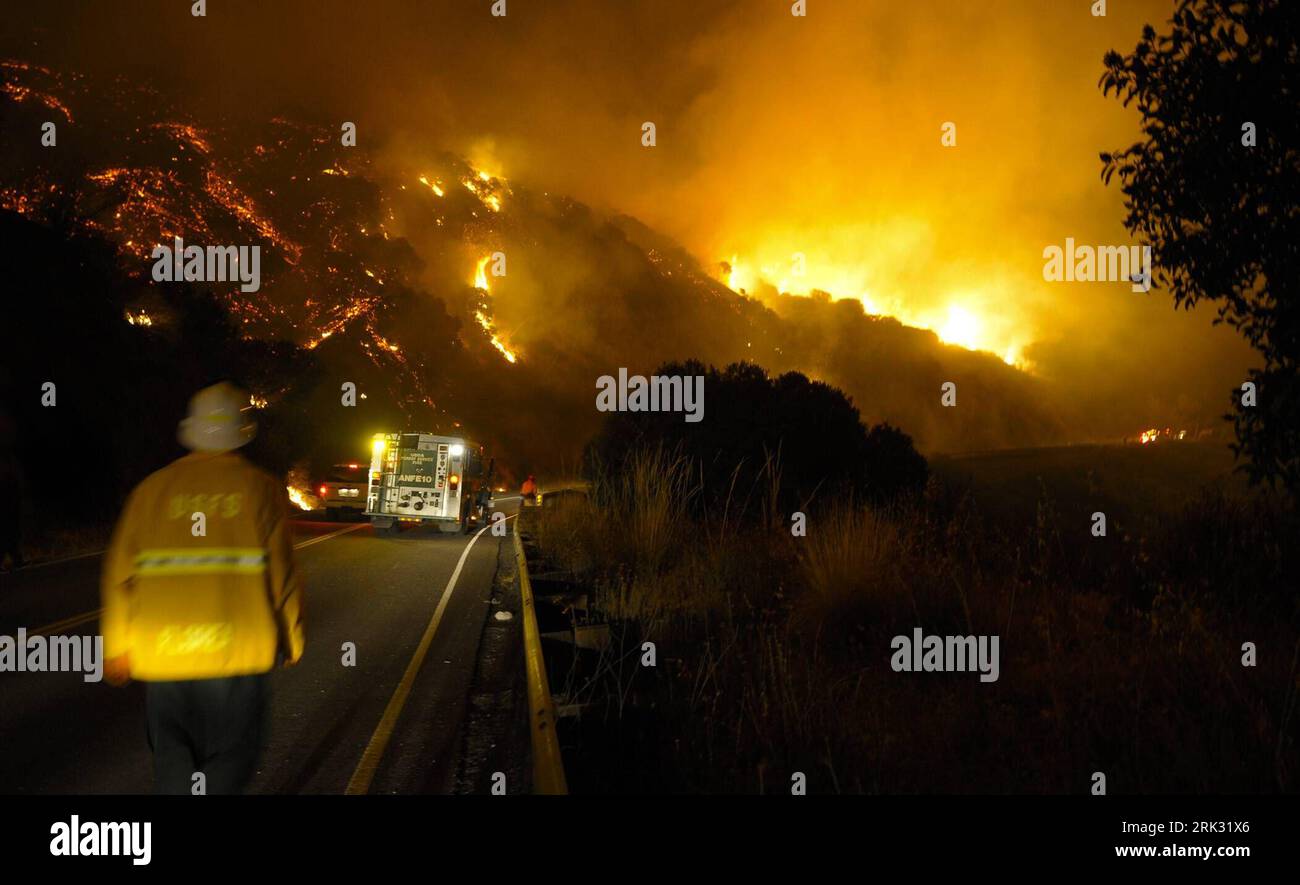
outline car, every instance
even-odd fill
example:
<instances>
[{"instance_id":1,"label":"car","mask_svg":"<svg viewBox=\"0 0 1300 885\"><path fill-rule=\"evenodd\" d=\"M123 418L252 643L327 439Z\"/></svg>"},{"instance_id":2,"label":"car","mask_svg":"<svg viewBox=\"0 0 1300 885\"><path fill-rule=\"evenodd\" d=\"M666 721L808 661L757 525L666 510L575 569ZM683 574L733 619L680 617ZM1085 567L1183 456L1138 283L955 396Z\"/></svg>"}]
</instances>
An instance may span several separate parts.
<instances>
[{"instance_id":1,"label":"car","mask_svg":"<svg viewBox=\"0 0 1300 885\"><path fill-rule=\"evenodd\" d=\"M369 481L368 465L355 462L335 465L327 478L320 482L316 490L329 519L334 520L362 515L365 511Z\"/></svg>"}]
</instances>

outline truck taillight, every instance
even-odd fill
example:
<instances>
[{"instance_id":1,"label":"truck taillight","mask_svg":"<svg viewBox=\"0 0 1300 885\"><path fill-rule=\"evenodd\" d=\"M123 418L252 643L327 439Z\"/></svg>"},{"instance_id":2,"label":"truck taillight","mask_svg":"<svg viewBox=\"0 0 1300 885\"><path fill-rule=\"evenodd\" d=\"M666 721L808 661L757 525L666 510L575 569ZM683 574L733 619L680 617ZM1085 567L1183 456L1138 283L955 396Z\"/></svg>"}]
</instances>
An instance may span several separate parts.
<instances>
[{"instance_id":1,"label":"truck taillight","mask_svg":"<svg viewBox=\"0 0 1300 885\"><path fill-rule=\"evenodd\" d=\"M460 477L455 474L451 474L448 480L450 488L454 490L457 488L460 481Z\"/></svg>"},{"instance_id":2,"label":"truck taillight","mask_svg":"<svg viewBox=\"0 0 1300 885\"><path fill-rule=\"evenodd\" d=\"M328 486L322 485L319 490L321 496L323 497L327 495L328 491Z\"/></svg>"}]
</instances>

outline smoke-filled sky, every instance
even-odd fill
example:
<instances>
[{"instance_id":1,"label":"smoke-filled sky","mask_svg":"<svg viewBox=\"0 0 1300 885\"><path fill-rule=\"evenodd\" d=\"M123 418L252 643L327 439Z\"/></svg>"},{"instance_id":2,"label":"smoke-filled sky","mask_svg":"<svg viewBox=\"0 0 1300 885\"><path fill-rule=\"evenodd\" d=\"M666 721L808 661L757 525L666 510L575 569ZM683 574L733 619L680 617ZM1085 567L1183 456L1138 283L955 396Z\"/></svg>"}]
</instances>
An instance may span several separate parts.
<instances>
[{"instance_id":1,"label":"smoke-filled sky","mask_svg":"<svg viewBox=\"0 0 1300 885\"><path fill-rule=\"evenodd\" d=\"M936 331L950 341L991 351L1056 385L1074 408L1219 414L1252 355L1230 330L1211 327L1211 311L1175 312L1166 293L1135 294L1127 283L1045 283L1042 249L1072 236L1078 243L1128 245L1118 184L1102 186L1098 153L1135 141L1138 116L1096 88L1105 50L1131 51L1143 22L1162 27L1173 0L1110 0L1105 18L1090 15L1091 0L908 0L807 0L807 17L793 17L788 0L508 0L505 18L491 17L491 0L376 2L208 2L205 19L174 3L44 3L35 26L6 16L4 52L101 77L120 74L163 87L184 105L256 122L284 112L332 124L355 120L360 136L394 156L439 147L466 154L479 168L634 217L677 240L704 265L735 260L731 284L754 292L764 280L797 294L818 288ZM641 126L648 120L657 126L657 146L642 147ZM941 147L941 125L955 123L957 146Z\"/></svg>"}]
</instances>

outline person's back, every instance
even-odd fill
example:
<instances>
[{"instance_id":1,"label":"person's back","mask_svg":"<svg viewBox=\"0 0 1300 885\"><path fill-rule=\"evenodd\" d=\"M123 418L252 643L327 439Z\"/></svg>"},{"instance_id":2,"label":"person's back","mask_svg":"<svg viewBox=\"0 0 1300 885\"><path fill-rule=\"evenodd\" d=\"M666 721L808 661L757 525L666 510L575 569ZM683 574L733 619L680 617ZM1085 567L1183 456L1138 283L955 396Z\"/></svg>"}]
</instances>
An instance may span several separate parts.
<instances>
[{"instance_id":1,"label":"person's back","mask_svg":"<svg viewBox=\"0 0 1300 885\"><path fill-rule=\"evenodd\" d=\"M533 476L529 475L521 486L521 494L526 497L530 497L536 494L537 487Z\"/></svg>"},{"instance_id":2,"label":"person's back","mask_svg":"<svg viewBox=\"0 0 1300 885\"><path fill-rule=\"evenodd\" d=\"M295 567L284 486L233 451L252 439L256 428L249 412L247 394L225 383L196 393L178 436L191 453L147 477L131 494L106 552L102 584L105 679L118 686L133 677L146 683L147 729L154 755L155 791L188 794L201 776L206 794L242 791L255 770L265 726L269 672L279 663L294 664L304 652L300 582Z\"/></svg>"},{"instance_id":3,"label":"person's back","mask_svg":"<svg viewBox=\"0 0 1300 885\"><path fill-rule=\"evenodd\" d=\"M143 680L198 679L266 672L275 666L277 649L294 661L301 654L302 636L286 509L279 500L284 490L275 479L234 452L192 452L146 478L129 498L106 563L106 583L110 587L130 586L130 599L122 606L106 605L115 618L104 625L107 655L129 650L132 677ZM290 591L267 592L291 583ZM286 619L286 636L277 622ZM273 604L290 610L277 612Z\"/></svg>"}]
</instances>

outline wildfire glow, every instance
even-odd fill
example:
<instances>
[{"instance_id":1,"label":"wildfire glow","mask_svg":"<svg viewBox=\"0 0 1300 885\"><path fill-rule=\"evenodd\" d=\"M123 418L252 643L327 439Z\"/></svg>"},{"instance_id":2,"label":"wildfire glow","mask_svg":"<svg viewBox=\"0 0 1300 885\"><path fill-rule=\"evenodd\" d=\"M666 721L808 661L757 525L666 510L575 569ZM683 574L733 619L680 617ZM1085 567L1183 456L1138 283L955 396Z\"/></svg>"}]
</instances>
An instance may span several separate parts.
<instances>
[{"instance_id":1,"label":"wildfire glow","mask_svg":"<svg viewBox=\"0 0 1300 885\"><path fill-rule=\"evenodd\" d=\"M324 340L329 338L334 333L328 330L323 332L318 338L310 340L304 345L306 349L311 350L316 348Z\"/></svg>"},{"instance_id":2,"label":"wildfire glow","mask_svg":"<svg viewBox=\"0 0 1300 885\"><path fill-rule=\"evenodd\" d=\"M1189 431L1185 429L1174 430L1173 428L1167 427L1163 429L1157 428L1150 428L1139 433L1138 438L1140 445L1146 445L1159 442L1186 441L1189 436ZM1192 440L1198 439L1198 434L1191 432ZM1204 436L1205 430L1199 435Z\"/></svg>"},{"instance_id":3,"label":"wildfire glow","mask_svg":"<svg viewBox=\"0 0 1300 885\"><path fill-rule=\"evenodd\" d=\"M498 334L494 322L488 315L485 308L481 308L475 312L475 319L487 334L492 344L504 357L507 361L513 364L518 360L518 354L507 345ZM490 295L486 269L492 255L486 255L476 263L474 286L486 294Z\"/></svg>"},{"instance_id":4,"label":"wildfire glow","mask_svg":"<svg viewBox=\"0 0 1300 885\"><path fill-rule=\"evenodd\" d=\"M238 219L254 227L262 237L277 246L285 254L285 260L292 264L297 264L301 256L302 247L283 236L268 218L260 214L251 199L229 179L224 179L210 170L205 174L205 189L210 196Z\"/></svg>"},{"instance_id":5,"label":"wildfire glow","mask_svg":"<svg viewBox=\"0 0 1300 885\"><path fill-rule=\"evenodd\" d=\"M730 260L726 265L726 285L734 291L746 293L752 284L751 276L742 270L737 256L733 254Z\"/></svg>"},{"instance_id":6,"label":"wildfire glow","mask_svg":"<svg viewBox=\"0 0 1300 885\"><path fill-rule=\"evenodd\" d=\"M314 510L319 503L317 499L305 490L291 485L285 487L290 501L301 510L306 511Z\"/></svg>"},{"instance_id":7,"label":"wildfire glow","mask_svg":"<svg viewBox=\"0 0 1300 885\"><path fill-rule=\"evenodd\" d=\"M210 153L211 146L202 131L191 125L173 122L155 124L152 128L159 129L168 133L201 153L206 154Z\"/></svg>"},{"instance_id":8,"label":"wildfire glow","mask_svg":"<svg viewBox=\"0 0 1300 885\"><path fill-rule=\"evenodd\" d=\"M62 114L69 123L73 122L73 116L66 106L57 98L50 94L25 86L6 78L4 82L0 83L0 89L16 102L23 102L30 98L37 100L48 108ZM0 68L4 68L8 72L16 72L27 73L33 70L49 75L48 69L21 62L7 61L0 63Z\"/></svg>"},{"instance_id":9,"label":"wildfire glow","mask_svg":"<svg viewBox=\"0 0 1300 885\"><path fill-rule=\"evenodd\" d=\"M489 336L492 344L504 357L507 361L513 364L517 361L517 354L510 350L495 332L494 322L480 309L475 314L475 318Z\"/></svg>"},{"instance_id":10,"label":"wildfire glow","mask_svg":"<svg viewBox=\"0 0 1300 885\"><path fill-rule=\"evenodd\" d=\"M939 337L946 343L959 345L968 349L975 349L979 348L980 322L975 316L965 309L959 306L954 305L949 307L947 321L938 332Z\"/></svg>"},{"instance_id":11,"label":"wildfire glow","mask_svg":"<svg viewBox=\"0 0 1300 885\"><path fill-rule=\"evenodd\" d=\"M906 325L934 331L944 343L991 353L1009 365L1029 368L1020 355L1027 339L1016 318L997 311L998 300L988 294L997 290L991 285L987 291L962 287L941 311L912 309L902 298L887 295L888 287L875 288L871 273L813 262L800 253L791 251L788 259L756 265L735 255L720 264L720 280L735 292L762 298L764 291L795 295L809 295L816 291L827 293L833 298L853 298L861 302L865 312L872 315L893 317Z\"/></svg>"},{"instance_id":12,"label":"wildfire glow","mask_svg":"<svg viewBox=\"0 0 1300 885\"><path fill-rule=\"evenodd\" d=\"M475 177L462 179L462 183L465 188L479 198L481 202L494 212L500 212L502 205L501 197L497 191L503 188L498 178L480 170Z\"/></svg>"}]
</instances>

